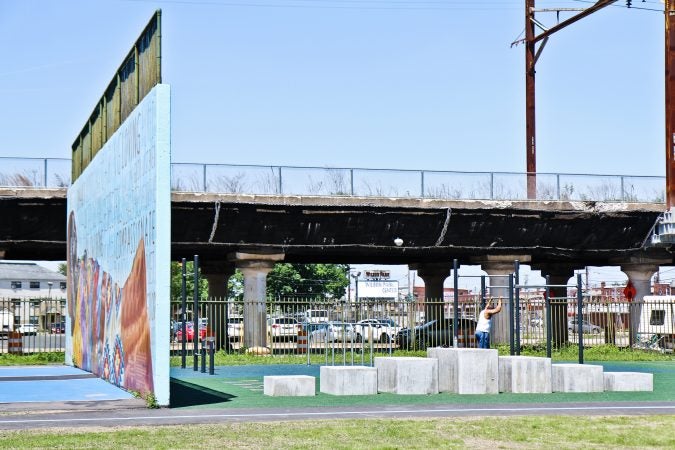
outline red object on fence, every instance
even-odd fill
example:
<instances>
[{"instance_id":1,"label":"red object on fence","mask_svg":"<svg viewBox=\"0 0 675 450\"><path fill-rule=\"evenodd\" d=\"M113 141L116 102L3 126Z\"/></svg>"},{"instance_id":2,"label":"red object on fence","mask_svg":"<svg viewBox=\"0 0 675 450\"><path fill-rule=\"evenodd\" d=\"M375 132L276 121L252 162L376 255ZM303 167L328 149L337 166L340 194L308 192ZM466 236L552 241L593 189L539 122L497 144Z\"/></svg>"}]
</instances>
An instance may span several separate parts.
<instances>
[{"instance_id":1,"label":"red object on fence","mask_svg":"<svg viewBox=\"0 0 675 450\"><path fill-rule=\"evenodd\" d=\"M632 301L634 298L636 294L636 289L631 281L629 279L626 286L623 291L624 296L628 301Z\"/></svg>"}]
</instances>

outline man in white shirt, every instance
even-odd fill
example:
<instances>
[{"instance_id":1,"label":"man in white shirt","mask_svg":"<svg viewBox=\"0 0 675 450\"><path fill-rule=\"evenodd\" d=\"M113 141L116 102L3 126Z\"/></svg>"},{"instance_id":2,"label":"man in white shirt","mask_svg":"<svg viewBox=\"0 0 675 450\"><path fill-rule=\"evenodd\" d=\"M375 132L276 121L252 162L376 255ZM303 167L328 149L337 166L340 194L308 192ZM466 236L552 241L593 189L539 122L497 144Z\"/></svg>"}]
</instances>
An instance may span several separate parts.
<instances>
[{"instance_id":1,"label":"man in white shirt","mask_svg":"<svg viewBox=\"0 0 675 450\"><path fill-rule=\"evenodd\" d=\"M490 348L490 333L491 319L492 315L499 313L502 307L502 301L500 297L496 308L490 308L491 304L491 299L488 300L484 309L479 313L478 322L476 328L475 335L479 348L488 349Z\"/></svg>"}]
</instances>

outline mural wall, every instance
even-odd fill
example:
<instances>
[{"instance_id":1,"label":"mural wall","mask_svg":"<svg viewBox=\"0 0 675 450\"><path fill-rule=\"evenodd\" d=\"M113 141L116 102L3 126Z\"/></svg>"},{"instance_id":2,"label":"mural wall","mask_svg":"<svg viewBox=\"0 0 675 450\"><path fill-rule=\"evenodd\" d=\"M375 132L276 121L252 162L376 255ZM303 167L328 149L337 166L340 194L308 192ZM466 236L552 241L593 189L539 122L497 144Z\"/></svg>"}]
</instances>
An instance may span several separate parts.
<instances>
[{"instance_id":1,"label":"mural wall","mask_svg":"<svg viewBox=\"0 0 675 450\"><path fill-rule=\"evenodd\" d=\"M93 159L68 191L68 309L66 347L66 361L128 390L154 394L159 404L167 405L169 401L169 313L170 243L170 86L159 84L147 95Z\"/></svg>"}]
</instances>

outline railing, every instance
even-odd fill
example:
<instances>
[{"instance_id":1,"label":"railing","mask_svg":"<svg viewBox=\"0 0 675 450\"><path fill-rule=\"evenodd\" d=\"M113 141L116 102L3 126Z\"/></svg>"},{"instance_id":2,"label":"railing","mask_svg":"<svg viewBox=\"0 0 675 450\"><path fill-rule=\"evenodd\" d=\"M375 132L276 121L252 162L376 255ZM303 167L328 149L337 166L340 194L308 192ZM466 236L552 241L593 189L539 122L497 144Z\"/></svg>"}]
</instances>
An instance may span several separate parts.
<instances>
[{"instance_id":1,"label":"railing","mask_svg":"<svg viewBox=\"0 0 675 450\"><path fill-rule=\"evenodd\" d=\"M197 310L200 336L195 338L195 332L188 331L183 343L180 301L171 301L171 352L173 356L193 355L192 349L207 337L213 337L216 349L228 352L244 352L256 338L255 346L267 347L273 355L311 355L323 355L327 361L343 358L370 361L374 355L401 350L420 350L439 346L452 347L454 343L453 322L454 306L452 301L377 301L339 302L299 298L295 299L272 299L256 302L210 299L201 301ZM674 316L675 302L671 300L644 302L596 301L583 298L582 303L582 332L583 346L611 345L627 349L672 352L675 346ZM508 344L512 333L516 338L516 348L545 348L547 342L555 348L579 344L578 304L577 296L544 299L541 295L521 297L513 311L514 327L506 341L493 340L493 344ZM461 347L476 347L474 335L477 317L482 308L479 295L462 295L459 300L457 344ZM244 323L245 311L258 311L258 319ZM194 316L188 317L186 328L194 329ZM186 310L194 309L190 300ZM246 331L246 325L254 328Z\"/></svg>"},{"instance_id":2,"label":"railing","mask_svg":"<svg viewBox=\"0 0 675 450\"><path fill-rule=\"evenodd\" d=\"M20 354L50 352L65 352L65 335L66 301L62 299L36 298L9 299L0 297L0 353L11 353Z\"/></svg>"},{"instance_id":3,"label":"railing","mask_svg":"<svg viewBox=\"0 0 675 450\"><path fill-rule=\"evenodd\" d=\"M272 195L345 196L481 200L527 200L527 173L514 172L471 172L449 171L275 166L171 163L171 187L172 191ZM665 177L653 176L544 173L537 173L537 200L554 200L663 203L665 198ZM56 188L70 185L70 159L11 158L1 157L0 162L0 186L9 187Z\"/></svg>"},{"instance_id":4,"label":"railing","mask_svg":"<svg viewBox=\"0 0 675 450\"><path fill-rule=\"evenodd\" d=\"M356 196L369 197L496 200L527 200L527 173L505 172L470 172L448 171L303 167L236 165L217 165L172 163L172 191L275 195ZM537 173L537 200L609 201L622 202L646 202L663 203L665 196L665 177L649 176Z\"/></svg>"},{"instance_id":5,"label":"railing","mask_svg":"<svg viewBox=\"0 0 675 450\"><path fill-rule=\"evenodd\" d=\"M71 181L71 160L62 158L24 158L0 157L0 186L7 187L57 188L69 187Z\"/></svg>"},{"instance_id":6,"label":"railing","mask_svg":"<svg viewBox=\"0 0 675 450\"><path fill-rule=\"evenodd\" d=\"M370 362L375 354L390 353L396 350L422 350L429 347L454 345L453 320L454 306L452 301L375 301L363 300L346 302L301 298L285 298L254 302L203 298L198 304L198 333L194 333L194 316L187 317L185 339L183 343L180 301L171 301L171 355L181 355L185 344L185 355L192 355L192 349L207 337L213 337L217 349L229 352L245 351L248 341L256 337L264 339L256 344L270 349L271 353L300 355L321 354L328 360L345 357ZM675 347L675 301L668 299L640 302L600 301L584 298L582 302L582 337L584 347L608 344L627 349L664 352L672 352ZM65 351L65 319L67 312L66 301L43 298L17 299L0 298L0 353L30 353ZM513 332L519 339L517 347L544 347L548 339L555 346L578 344L579 336L577 297L550 298L548 304L542 296L519 297L518 308L513 310L515 325ZM474 330L481 304L480 295L463 295L459 298L458 321L458 346L475 347ZM245 330L244 315L254 310L263 315L249 322L254 329ZM190 300L185 310L192 311L194 306Z\"/></svg>"}]
</instances>

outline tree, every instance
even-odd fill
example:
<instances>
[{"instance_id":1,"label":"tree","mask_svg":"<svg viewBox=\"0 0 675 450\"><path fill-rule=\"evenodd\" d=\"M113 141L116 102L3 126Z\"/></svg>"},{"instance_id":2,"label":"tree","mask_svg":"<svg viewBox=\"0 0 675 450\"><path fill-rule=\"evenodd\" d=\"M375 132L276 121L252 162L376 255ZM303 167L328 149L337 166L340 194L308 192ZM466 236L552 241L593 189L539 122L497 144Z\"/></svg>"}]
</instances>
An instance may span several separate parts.
<instances>
[{"instance_id":1,"label":"tree","mask_svg":"<svg viewBox=\"0 0 675 450\"><path fill-rule=\"evenodd\" d=\"M175 300L180 300L182 293L182 270L181 263L177 262L171 262L171 271L170 294L171 298ZM194 286L194 278L193 274L194 262L186 262L186 290L188 302L193 298ZM200 269L199 286L198 294L200 299L207 298L208 296L208 282L205 278L201 277L201 271Z\"/></svg>"},{"instance_id":2,"label":"tree","mask_svg":"<svg viewBox=\"0 0 675 450\"><path fill-rule=\"evenodd\" d=\"M67 264L64 262L58 264L58 268L57 269L58 273L63 274L61 275L67 276Z\"/></svg>"},{"instance_id":3,"label":"tree","mask_svg":"<svg viewBox=\"0 0 675 450\"><path fill-rule=\"evenodd\" d=\"M301 264L281 263L276 265L267 278L267 296L280 297L307 296L339 299L345 295L345 288L349 285L348 274L348 266L343 264Z\"/></svg>"},{"instance_id":4,"label":"tree","mask_svg":"<svg viewBox=\"0 0 675 450\"><path fill-rule=\"evenodd\" d=\"M236 269L234 275L229 278L228 283L228 300L242 301L244 288L243 283L243 273L238 269Z\"/></svg>"}]
</instances>

